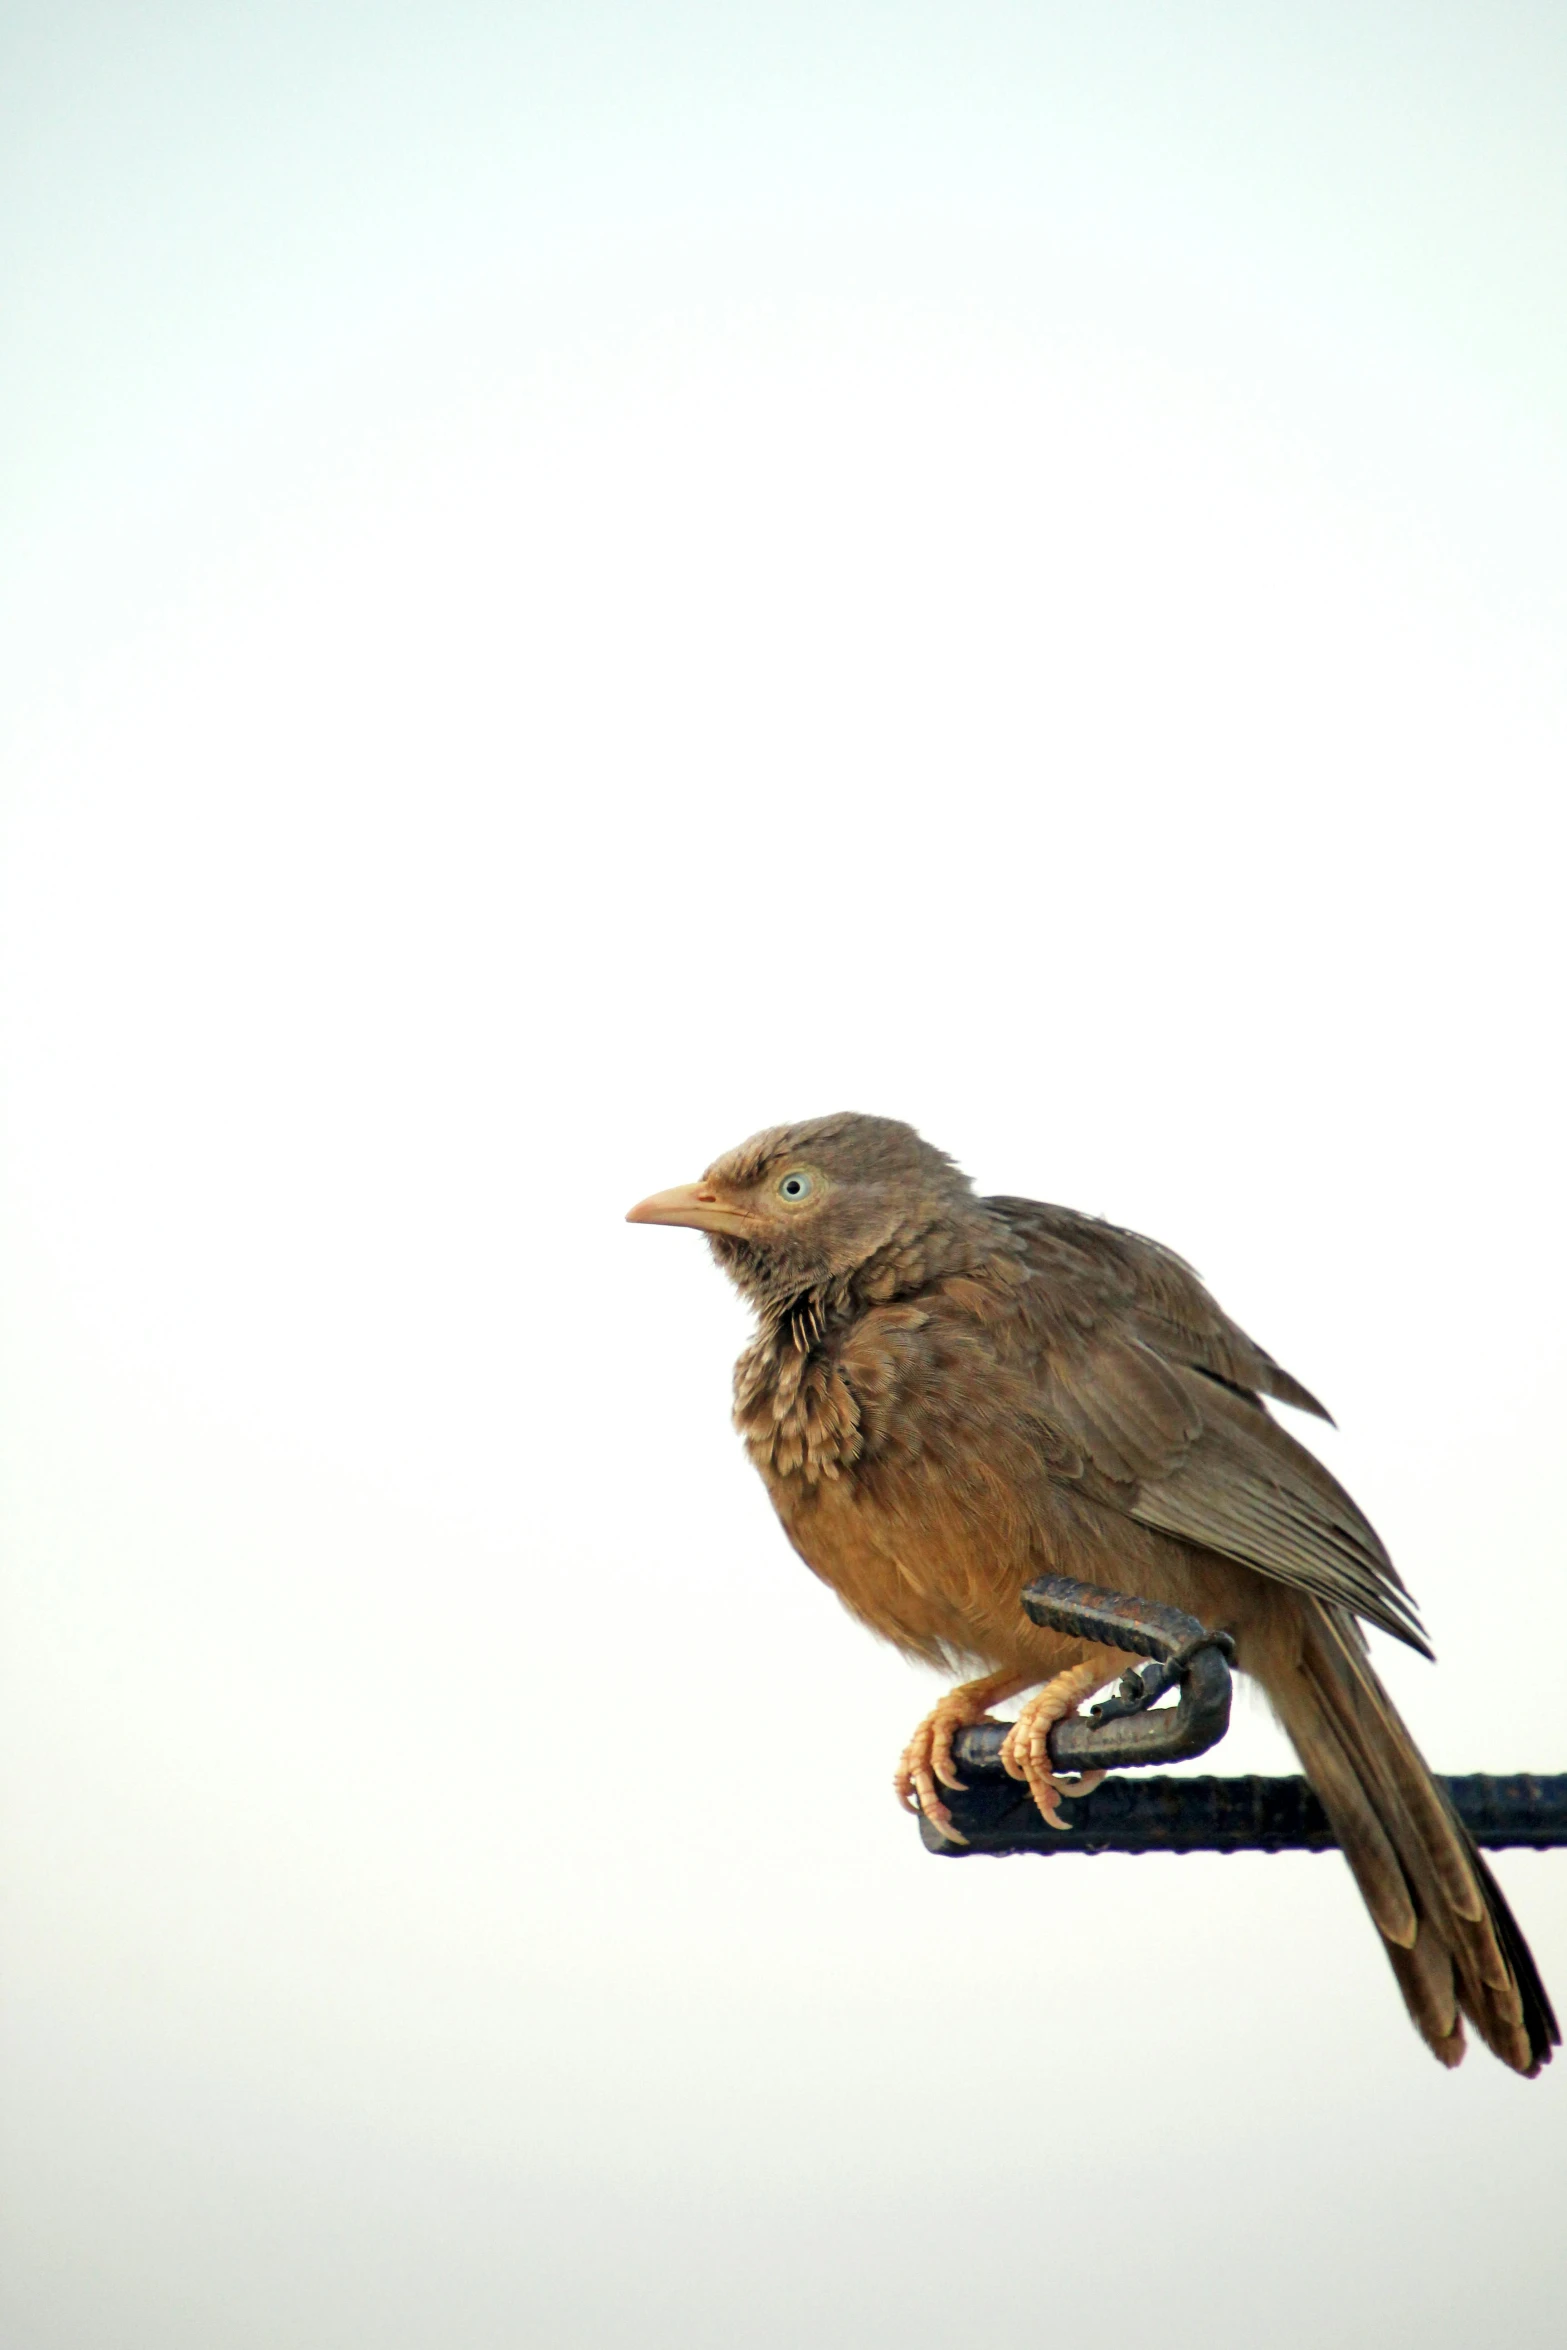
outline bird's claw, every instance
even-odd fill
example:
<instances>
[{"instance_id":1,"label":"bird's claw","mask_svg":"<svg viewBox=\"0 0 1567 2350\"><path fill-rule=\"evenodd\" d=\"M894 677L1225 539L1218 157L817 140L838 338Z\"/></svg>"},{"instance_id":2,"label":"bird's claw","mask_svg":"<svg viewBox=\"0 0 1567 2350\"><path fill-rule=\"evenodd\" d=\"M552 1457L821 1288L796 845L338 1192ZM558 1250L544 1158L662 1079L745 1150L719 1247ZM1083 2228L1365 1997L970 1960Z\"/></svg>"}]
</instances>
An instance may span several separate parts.
<instances>
[{"instance_id":1,"label":"bird's claw","mask_svg":"<svg viewBox=\"0 0 1567 2350\"><path fill-rule=\"evenodd\" d=\"M937 1785L961 1792L966 1784L957 1772L952 1747L957 1732L987 1719L989 1705L1016 1691L1017 1682L998 1675L992 1679L961 1685L947 1693L917 1727L900 1759L894 1779L895 1792L904 1808L927 1818L949 1842L962 1844L968 1841L954 1823Z\"/></svg>"},{"instance_id":2,"label":"bird's claw","mask_svg":"<svg viewBox=\"0 0 1567 2350\"><path fill-rule=\"evenodd\" d=\"M1047 1742L1054 1725L1074 1712L1082 1699L1103 1682L1097 1668L1089 1665L1058 1676L1023 1706L1002 1747L1001 1760L1008 1775L1026 1784L1046 1824L1060 1832L1068 1832L1072 1824L1060 1815L1062 1799L1078 1800L1092 1793L1107 1775L1100 1769L1063 1777L1053 1769Z\"/></svg>"},{"instance_id":3,"label":"bird's claw","mask_svg":"<svg viewBox=\"0 0 1567 2350\"><path fill-rule=\"evenodd\" d=\"M1104 1780L1106 1773L1098 1770L1067 1778L1053 1773L1029 1773L1007 1761L1005 1766L1012 1777L1025 1782L1036 1805L1047 1825L1058 1832L1068 1832L1073 1824L1061 1815L1059 1806L1063 1799L1079 1799L1092 1793Z\"/></svg>"},{"instance_id":4,"label":"bird's claw","mask_svg":"<svg viewBox=\"0 0 1567 2350\"><path fill-rule=\"evenodd\" d=\"M925 1788L920 1790L916 1802L910 1807L934 1826L946 1842L965 1846L969 1839L955 1826L949 1806L937 1796L927 1782Z\"/></svg>"},{"instance_id":5,"label":"bird's claw","mask_svg":"<svg viewBox=\"0 0 1567 2350\"><path fill-rule=\"evenodd\" d=\"M924 1737L931 1724L923 1722L904 1752L894 1778L895 1791L903 1808L929 1819L949 1842L963 1843L967 1841L952 1821L950 1810L937 1791L937 1777L949 1788L961 1789L963 1782L952 1773L949 1730L944 1757L936 1751L935 1742Z\"/></svg>"}]
</instances>

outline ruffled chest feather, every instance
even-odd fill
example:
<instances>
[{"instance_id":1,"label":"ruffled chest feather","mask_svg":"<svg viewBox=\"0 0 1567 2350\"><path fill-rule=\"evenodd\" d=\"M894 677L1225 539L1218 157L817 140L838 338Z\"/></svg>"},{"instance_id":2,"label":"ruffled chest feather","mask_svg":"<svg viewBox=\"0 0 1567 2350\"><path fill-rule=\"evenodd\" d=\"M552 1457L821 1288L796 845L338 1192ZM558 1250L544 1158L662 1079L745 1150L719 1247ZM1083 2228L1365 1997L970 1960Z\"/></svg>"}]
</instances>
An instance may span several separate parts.
<instances>
[{"instance_id":1,"label":"ruffled chest feather","mask_svg":"<svg viewBox=\"0 0 1567 2350\"><path fill-rule=\"evenodd\" d=\"M862 1447L860 1407L848 1382L830 1356L803 1343L791 1324L780 1331L761 1333L735 1367L734 1421L756 1466L769 1480L799 1476L809 1485L836 1478L859 1458Z\"/></svg>"}]
</instances>

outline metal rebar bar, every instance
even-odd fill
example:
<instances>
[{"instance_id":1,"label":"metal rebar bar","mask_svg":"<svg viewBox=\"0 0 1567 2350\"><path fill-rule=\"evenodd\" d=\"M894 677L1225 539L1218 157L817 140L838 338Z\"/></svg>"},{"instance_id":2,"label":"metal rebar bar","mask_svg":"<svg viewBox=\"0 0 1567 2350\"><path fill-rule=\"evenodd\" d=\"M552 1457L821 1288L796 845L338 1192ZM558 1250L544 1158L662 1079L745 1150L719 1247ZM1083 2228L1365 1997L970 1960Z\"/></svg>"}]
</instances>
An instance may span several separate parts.
<instances>
[{"instance_id":1,"label":"metal rebar bar","mask_svg":"<svg viewBox=\"0 0 1567 2350\"><path fill-rule=\"evenodd\" d=\"M1045 1823L1026 1788L1006 1774L1000 1755L1010 1725L989 1720L958 1732L952 1750L967 1783L947 1796L953 1824L966 1841L953 1843L922 1818L921 1835L929 1850L958 1858L969 1854L1329 1850L1337 1841L1305 1777L1112 1777L1086 1797L1066 1800L1064 1831ZM1062 1772L1130 1768L1191 1758L1217 1743L1229 1725L1232 1641L1175 1608L1060 1577L1044 1577L1024 1589L1022 1606L1035 1623L1153 1660L1127 1674L1113 1699L1055 1724L1047 1741L1052 1764ZM1441 1782L1476 1843L1490 1849L1567 1847L1567 1775L1470 1775ZM1173 1688L1179 1695L1174 1707L1157 1704Z\"/></svg>"},{"instance_id":2,"label":"metal rebar bar","mask_svg":"<svg viewBox=\"0 0 1567 2350\"><path fill-rule=\"evenodd\" d=\"M1025 1787L1005 1776L989 1749L1000 1746L987 1727L961 1734L954 1747L960 1766L973 1783L946 1795L954 1824L968 1841L952 1845L924 1819L920 1830L928 1849L950 1857L1020 1853L1322 1851L1337 1846L1319 1802L1303 1776L1112 1777L1092 1794L1063 1806L1071 1825L1064 1833L1046 1826ZM1543 1849L1567 1846L1567 1774L1458 1775L1441 1781L1464 1824L1481 1847Z\"/></svg>"},{"instance_id":3,"label":"metal rebar bar","mask_svg":"<svg viewBox=\"0 0 1567 2350\"><path fill-rule=\"evenodd\" d=\"M1060 1770L1118 1769L1191 1759L1222 1739L1229 1724L1232 1691L1228 1657L1233 1645L1228 1634L1210 1632L1199 1620L1179 1610L1061 1577L1042 1577L1022 1593L1023 1608L1035 1623L1155 1660L1122 1681L1120 1694L1087 1717L1072 1716L1054 1725L1047 1744L1052 1763ZM997 1755L1007 1727L985 1724L962 1734L969 1741L992 1739ZM1172 1687L1179 1691L1178 1705L1151 1710L1157 1698Z\"/></svg>"}]
</instances>

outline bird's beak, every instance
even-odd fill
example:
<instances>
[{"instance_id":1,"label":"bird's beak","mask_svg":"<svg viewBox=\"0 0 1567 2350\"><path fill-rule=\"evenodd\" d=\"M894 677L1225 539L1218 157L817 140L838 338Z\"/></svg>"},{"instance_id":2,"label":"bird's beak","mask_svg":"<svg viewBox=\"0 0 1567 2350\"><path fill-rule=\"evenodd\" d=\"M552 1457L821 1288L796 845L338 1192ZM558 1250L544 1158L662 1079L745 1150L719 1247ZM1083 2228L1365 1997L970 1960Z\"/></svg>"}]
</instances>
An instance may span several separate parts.
<instances>
[{"instance_id":1,"label":"bird's beak","mask_svg":"<svg viewBox=\"0 0 1567 2350\"><path fill-rule=\"evenodd\" d=\"M677 1186L648 1197L628 1211L628 1222L690 1227L708 1232L744 1235L754 1226L755 1219L720 1202L715 1192L702 1183Z\"/></svg>"}]
</instances>

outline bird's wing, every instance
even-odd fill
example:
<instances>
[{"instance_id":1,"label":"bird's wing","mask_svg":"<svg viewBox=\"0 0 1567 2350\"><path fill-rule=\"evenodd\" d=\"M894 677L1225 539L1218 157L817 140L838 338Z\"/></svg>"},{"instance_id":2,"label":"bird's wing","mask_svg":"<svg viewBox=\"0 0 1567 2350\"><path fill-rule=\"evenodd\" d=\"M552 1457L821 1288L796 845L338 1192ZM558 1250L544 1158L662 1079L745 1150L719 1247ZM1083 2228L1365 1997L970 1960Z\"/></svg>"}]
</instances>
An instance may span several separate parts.
<instances>
[{"instance_id":1,"label":"bird's wing","mask_svg":"<svg viewBox=\"0 0 1567 2350\"><path fill-rule=\"evenodd\" d=\"M1146 1526L1224 1555L1351 1611L1428 1654L1416 1612L1377 1533L1328 1471L1273 1420L1238 1374L1247 1362L1273 1365L1207 1299L1195 1276L1170 1257L1192 1293L1172 1316L1152 1317L1127 1292L1123 1257L1099 1241L1106 1229L1060 1211L992 1201L1019 1237L1032 1278L1020 1310L1049 1471ZM1187 1334L1208 1308L1206 1351L1231 1367L1197 1359ZM1167 1351L1155 1334L1171 1328L1178 1334ZM1040 1218L1060 1219L1064 1233Z\"/></svg>"},{"instance_id":2,"label":"bird's wing","mask_svg":"<svg viewBox=\"0 0 1567 2350\"><path fill-rule=\"evenodd\" d=\"M983 1203L1003 1218L1021 1242L1031 1265L1041 1273L1061 1272L1070 1282L1086 1284L1104 1303L1116 1305L1127 1322L1164 1360L1185 1364L1243 1393L1269 1396L1333 1423L1325 1407L1224 1314L1191 1267L1172 1251L1143 1236L1064 1208L1020 1199L996 1198Z\"/></svg>"}]
</instances>

